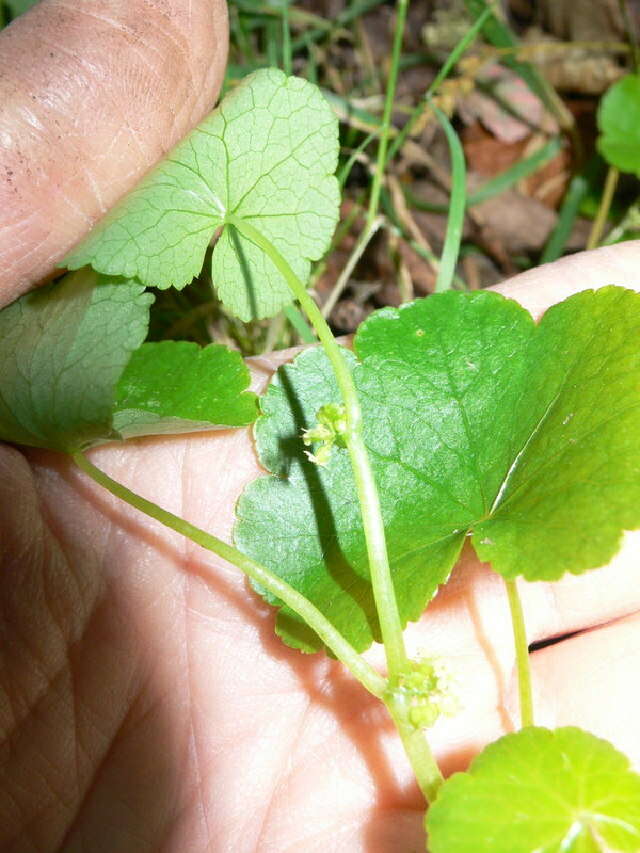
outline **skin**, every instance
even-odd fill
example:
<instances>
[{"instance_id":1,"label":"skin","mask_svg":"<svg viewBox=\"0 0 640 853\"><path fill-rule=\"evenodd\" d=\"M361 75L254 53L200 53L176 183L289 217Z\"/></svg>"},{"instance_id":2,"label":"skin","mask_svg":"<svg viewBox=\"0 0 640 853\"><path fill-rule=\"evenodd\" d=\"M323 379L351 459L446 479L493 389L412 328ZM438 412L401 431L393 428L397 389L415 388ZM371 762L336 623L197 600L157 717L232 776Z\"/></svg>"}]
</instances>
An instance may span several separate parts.
<instances>
[{"instance_id":1,"label":"skin","mask_svg":"<svg viewBox=\"0 0 640 853\"><path fill-rule=\"evenodd\" d=\"M113 499L60 456L0 446L0 848L4 852L176 853L180 851L390 853L423 849L422 804L403 753L385 711L336 662L287 650L273 634L273 612L252 593L237 570ZM630 533L613 564L597 572L555 584L521 585L530 641L573 635L532 654L537 721L547 725L580 724L612 740L640 766L640 734L636 719L640 657L640 589L636 577L640 538ZM501 581L467 553L422 620L406 629L408 648L446 656L460 681L461 714L436 724L430 738L446 773L463 767L484 744L517 726L513 651L507 603ZM248 429L233 432L140 441L92 452L93 462L141 494L222 537L230 537L234 503L242 488L259 473ZM51 211L50 183L69 166L57 153L56 126L43 120L42 135L30 153L45 177L35 186L27 170L15 177L20 198L30 200L35 212L23 221L19 249L10 250L3 230L0 251L13 252L14 272L0 291L5 303L24 287L36 284L97 216L94 193L65 189L86 217L59 252L41 228ZM631 243L574 257L518 277L500 288L538 315L553 302L586 287L615 283L640 289L640 245ZM195 104L184 112L167 76L167 88L144 95L139 104L147 155L124 136L114 142L114 155L127 175L118 196L160 155L167 141L167 125L155 121L166 110L177 139L202 112ZM129 108L120 78L141 59L134 43L120 54L118 78L101 71L105 128ZM175 40L149 20L142 25L145 45L182 44L186 66L197 68L203 43ZM278 354L252 361L255 389L263 388L275 366L287 356ZM23 139L23 93L1 119ZM91 123L75 87L70 87L68 122ZM209 0L191 0L193 20L203 20L218 7ZM75 169L91 176L94 154L79 145ZM104 162L92 177L103 199L111 189ZM21 31L4 33L32 46L35 32L27 17ZM93 38L93 19L77 43L83 51ZM86 3L114 13L127 3ZM381 664L381 649L373 648L369 659ZM147 4L150 14L173 4ZM207 44L221 46L220 31ZM40 164L40 144L49 151ZM156 74L171 73L161 62Z\"/></svg>"},{"instance_id":2,"label":"skin","mask_svg":"<svg viewBox=\"0 0 640 853\"><path fill-rule=\"evenodd\" d=\"M229 35L225 0L43 0L0 34L0 290L10 301L48 274L99 218L212 108L224 75Z\"/></svg>"}]
</instances>

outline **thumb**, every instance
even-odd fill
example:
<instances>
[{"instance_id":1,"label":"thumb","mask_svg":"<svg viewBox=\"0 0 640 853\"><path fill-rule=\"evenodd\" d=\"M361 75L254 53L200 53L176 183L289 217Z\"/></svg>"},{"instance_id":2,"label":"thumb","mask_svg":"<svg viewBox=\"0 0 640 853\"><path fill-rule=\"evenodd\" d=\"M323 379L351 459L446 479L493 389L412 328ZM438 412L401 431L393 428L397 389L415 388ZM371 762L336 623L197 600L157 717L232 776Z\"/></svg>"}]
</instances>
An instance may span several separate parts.
<instances>
[{"instance_id":1,"label":"thumb","mask_svg":"<svg viewBox=\"0 0 640 853\"><path fill-rule=\"evenodd\" d=\"M227 55L228 25L225 0L73 0L44 0L0 33L0 305L10 302L49 274L65 254L122 195L210 110L221 87Z\"/></svg>"}]
</instances>

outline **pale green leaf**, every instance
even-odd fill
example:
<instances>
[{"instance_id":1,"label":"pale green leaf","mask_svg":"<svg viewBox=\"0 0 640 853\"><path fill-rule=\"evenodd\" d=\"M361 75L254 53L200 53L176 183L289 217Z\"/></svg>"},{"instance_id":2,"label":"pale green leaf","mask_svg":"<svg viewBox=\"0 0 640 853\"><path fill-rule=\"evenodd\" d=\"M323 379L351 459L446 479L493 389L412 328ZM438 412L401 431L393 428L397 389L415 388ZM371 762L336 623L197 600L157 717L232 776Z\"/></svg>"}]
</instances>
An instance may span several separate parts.
<instances>
[{"instance_id":1,"label":"pale green leaf","mask_svg":"<svg viewBox=\"0 0 640 853\"><path fill-rule=\"evenodd\" d=\"M221 105L172 152L63 262L72 269L91 263L98 271L138 278L147 285L184 287L201 270L206 249L217 229L224 227L212 254L212 280L227 309L244 320L273 315L292 299L287 283L264 253L225 222L227 213L248 221L273 243L304 282L308 278L311 261L319 259L328 247L338 217L339 193L334 173L338 154L337 120L318 88L301 78L287 77L279 70L267 69L248 76L224 100Z\"/></svg>"},{"instance_id":2,"label":"pale green leaf","mask_svg":"<svg viewBox=\"0 0 640 853\"><path fill-rule=\"evenodd\" d=\"M175 434L245 425L254 422L257 412L255 395L247 390L250 379L249 372L240 354L220 345L212 344L203 348L194 343L183 341L167 341L145 344L133 354L118 384L113 426L123 438L155 434Z\"/></svg>"},{"instance_id":3,"label":"pale green leaf","mask_svg":"<svg viewBox=\"0 0 640 853\"><path fill-rule=\"evenodd\" d=\"M354 374L362 404L366 442L378 483L396 592L403 622L417 618L454 563L468 535L480 556L507 578L520 574L529 580L557 579L565 572L578 573L606 563L618 549L623 531L640 525L640 295L617 287L580 293L548 311L538 328L520 305L489 292L439 294L398 309L383 309L362 324L355 341ZM301 432L314 426L320 406L339 400L331 369L321 351L311 350L280 371L262 403L263 413L255 428L261 463L276 476L261 478L249 486L239 504L236 539L242 549L256 557L309 597L358 648L366 647L377 632L359 510L347 451L334 447L327 467L314 466L305 455ZM279 631L288 642L311 650L316 640L286 611L279 617Z\"/></svg>"},{"instance_id":4,"label":"pale green leaf","mask_svg":"<svg viewBox=\"0 0 640 853\"><path fill-rule=\"evenodd\" d=\"M0 440L69 452L73 452L107 441L147 435L183 433L250 424L257 414L255 394L247 391L250 375L240 355L214 343L203 349L190 342L142 343L147 331L149 306L153 298L139 283L119 280L115 282L86 269L66 276L62 281L26 295L0 312Z\"/></svg>"},{"instance_id":5,"label":"pale green leaf","mask_svg":"<svg viewBox=\"0 0 640 853\"><path fill-rule=\"evenodd\" d=\"M71 452L84 448L96 442L118 437L112 426L112 411L115 385L133 351L142 343L147 331L148 311L152 296L143 292L143 285L131 282L108 282L89 269L65 277L61 282L38 289L0 311L0 439L16 443Z\"/></svg>"},{"instance_id":6,"label":"pale green leaf","mask_svg":"<svg viewBox=\"0 0 640 853\"><path fill-rule=\"evenodd\" d=\"M472 763L468 772L456 774L446 781L428 812L426 823L430 853L600 853L605 850L629 853L640 850L640 776L630 771L628 759L607 742L577 728L569 727L552 730L531 727L506 736L486 748Z\"/></svg>"}]
</instances>

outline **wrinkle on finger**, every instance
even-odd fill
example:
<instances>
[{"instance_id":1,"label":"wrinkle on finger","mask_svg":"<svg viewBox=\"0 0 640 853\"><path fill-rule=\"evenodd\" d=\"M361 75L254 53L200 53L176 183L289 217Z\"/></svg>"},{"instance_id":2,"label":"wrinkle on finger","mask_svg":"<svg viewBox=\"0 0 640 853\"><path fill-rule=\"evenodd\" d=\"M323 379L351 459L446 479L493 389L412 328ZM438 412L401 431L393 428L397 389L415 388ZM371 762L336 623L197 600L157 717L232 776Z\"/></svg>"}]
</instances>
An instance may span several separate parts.
<instances>
[{"instance_id":1,"label":"wrinkle on finger","mask_svg":"<svg viewBox=\"0 0 640 853\"><path fill-rule=\"evenodd\" d=\"M640 768L640 732L637 709L640 701L640 681L636 675L640 670L640 614L636 613L597 628L590 630L538 651L532 655L532 666L536 724L551 726L576 725L610 741L631 759L636 768Z\"/></svg>"},{"instance_id":2,"label":"wrinkle on finger","mask_svg":"<svg viewBox=\"0 0 640 853\"><path fill-rule=\"evenodd\" d=\"M228 25L224 0L193 0L188 5L176 0L84 0L74 4L61 0L44 0L0 34L0 304L8 302L49 274L63 255L85 235L91 226L212 108L223 78L227 49Z\"/></svg>"}]
</instances>

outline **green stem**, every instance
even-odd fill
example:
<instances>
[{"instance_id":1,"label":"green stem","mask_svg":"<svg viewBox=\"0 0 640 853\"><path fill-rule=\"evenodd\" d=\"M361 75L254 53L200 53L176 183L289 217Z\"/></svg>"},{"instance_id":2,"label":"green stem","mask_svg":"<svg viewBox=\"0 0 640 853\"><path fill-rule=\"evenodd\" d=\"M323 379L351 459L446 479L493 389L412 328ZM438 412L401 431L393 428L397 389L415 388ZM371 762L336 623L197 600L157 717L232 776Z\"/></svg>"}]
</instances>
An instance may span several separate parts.
<instances>
[{"instance_id":1,"label":"green stem","mask_svg":"<svg viewBox=\"0 0 640 853\"><path fill-rule=\"evenodd\" d=\"M377 488L362 433L362 416L358 397L351 373L342 352L320 310L286 260L271 242L249 223L228 213L225 220L264 252L283 276L314 328L332 366L345 409L348 429L345 441L350 457L358 496L366 542L372 588L384 646L388 672L387 690L383 699L396 725L420 787L427 801L432 801L442 778L423 732L412 725L408 708L398 687L401 676L409 667L398 608L389 565L383 521Z\"/></svg>"},{"instance_id":2,"label":"green stem","mask_svg":"<svg viewBox=\"0 0 640 853\"><path fill-rule=\"evenodd\" d=\"M388 682L366 662L312 603L277 576L232 546L181 518L163 509L156 504L131 491L92 464L83 453L73 453L73 459L80 469L110 493L171 529L185 536L202 547L216 554L239 568L250 578L282 601L303 619L370 693L383 699Z\"/></svg>"},{"instance_id":3,"label":"green stem","mask_svg":"<svg viewBox=\"0 0 640 853\"><path fill-rule=\"evenodd\" d=\"M615 192L619 176L619 172L617 168L613 166L609 166L605 182L605 186L596 217L593 223L586 247L588 250L596 248L599 245Z\"/></svg>"},{"instance_id":4,"label":"green stem","mask_svg":"<svg viewBox=\"0 0 640 853\"><path fill-rule=\"evenodd\" d=\"M424 732L411 724L409 720L409 709L400 694L385 698L385 703L396 726L420 788L428 804L435 800L439 787L444 783L444 778L424 736Z\"/></svg>"},{"instance_id":5,"label":"green stem","mask_svg":"<svg viewBox=\"0 0 640 853\"><path fill-rule=\"evenodd\" d=\"M324 317L328 317L348 283L355 268L369 243L375 234L380 228L383 222L382 218L378 217L368 226L362 231L327 300L323 306L321 312Z\"/></svg>"},{"instance_id":6,"label":"green stem","mask_svg":"<svg viewBox=\"0 0 640 853\"><path fill-rule=\"evenodd\" d=\"M401 51L409 0L397 0L395 29L391 63L389 73L376 166L372 186L365 228L365 232L370 230L378 212L381 187L386 164L391 118L396 89Z\"/></svg>"},{"instance_id":7,"label":"green stem","mask_svg":"<svg viewBox=\"0 0 640 853\"><path fill-rule=\"evenodd\" d=\"M289 4L290 0L286 0L282 12L282 38L283 70L286 75L291 75L292 71L292 54L290 28L290 15Z\"/></svg>"},{"instance_id":8,"label":"green stem","mask_svg":"<svg viewBox=\"0 0 640 853\"><path fill-rule=\"evenodd\" d=\"M362 514L363 526L366 540L372 585L391 681L408 667L401 624L387 554L383 522L376 485L362 435L362 419L360 405L352 376L341 350L320 310L286 260L267 238L246 220L227 214L226 221L264 252L283 276L314 328L332 366L345 408L348 427L347 447L350 454Z\"/></svg>"},{"instance_id":9,"label":"green stem","mask_svg":"<svg viewBox=\"0 0 640 853\"><path fill-rule=\"evenodd\" d=\"M411 113L405 124L394 139L387 156L386 165L390 162L409 136L418 120L432 97L471 43L475 40L480 30L488 18L492 16L492 11L489 6L481 14L452 50L436 77L429 86L424 96Z\"/></svg>"},{"instance_id":10,"label":"green stem","mask_svg":"<svg viewBox=\"0 0 640 853\"><path fill-rule=\"evenodd\" d=\"M517 587L516 580L505 580L505 584L510 608L514 639L518 677L521 723L522 727L534 725L530 663L523 611Z\"/></svg>"}]
</instances>

